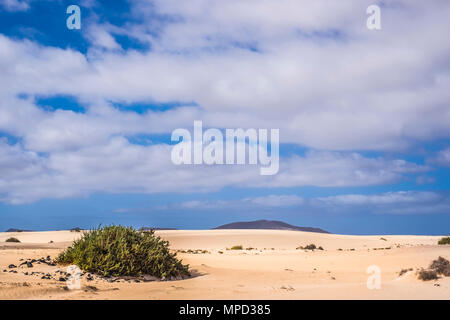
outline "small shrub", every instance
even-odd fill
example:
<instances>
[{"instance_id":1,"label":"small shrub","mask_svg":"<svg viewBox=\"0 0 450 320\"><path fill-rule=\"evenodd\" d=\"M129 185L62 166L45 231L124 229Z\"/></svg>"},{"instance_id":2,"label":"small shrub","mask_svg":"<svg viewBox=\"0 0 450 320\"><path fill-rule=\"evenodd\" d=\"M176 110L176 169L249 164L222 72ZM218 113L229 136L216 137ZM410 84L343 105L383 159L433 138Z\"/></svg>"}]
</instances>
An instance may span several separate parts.
<instances>
[{"instance_id":1,"label":"small shrub","mask_svg":"<svg viewBox=\"0 0 450 320\"><path fill-rule=\"evenodd\" d=\"M69 231L74 232L81 232L81 228L77 227L73 228Z\"/></svg>"},{"instance_id":2,"label":"small shrub","mask_svg":"<svg viewBox=\"0 0 450 320\"><path fill-rule=\"evenodd\" d=\"M236 245L232 247L231 246L230 250L243 250L243 246L241 245Z\"/></svg>"},{"instance_id":3,"label":"small shrub","mask_svg":"<svg viewBox=\"0 0 450 320\"><path fill-rule=\"evenodd\" d=\"M444 275L446 277L450 277L450 266L448 266L442 271L442 275Z\"/></svg>"},{"instance_id":4,"label":"small shrub","mask_svg":"<svg viewBox=\"0 0 450 320\"><path fill-rule=\"evenodd\" d=\"M316 245L314 244L310 244L304 247L300 246L295 249L309 250L313 250L317 249ZM323 250L323 249L324 248L320 249Z\"/></svg>"},{"instance_id":5,"label":"small shrub","mask_svg":"<svg viewBox=\"0 0 450 320\"><path fill-rule=\"evenodd\" d=\"M57 257L56 262L60 264L74 264L84 271L95 273L105 276L136 276L149 275L160 278L168 278L189 275L188 265L183 265L181 261L176 258L176 253L169 252L169 243L154 235L154 231L141 232L136 230L131 227L117 226L107 226L100 228L85 232L81 238L73 242L72 246L68 248Z\"/></svg>"},{"instance_id":6,"label":"small shrub","mask_svg":"<svg viewBox=\"0 0 450 320\"><path fill-rule=\"evenodd\" d=\"M436 271L432 270L425 270L423 269L418 272L418 279L425 281L433 280L438 279L438 275Z\"/></svg>"},{"instance_id":7,"label":"small shrub","mask_svg":"<svg viewBox=\"0 0 450 320\"><path fill-rule=\"evenodd\" d=\"M432 261L432 262L429 267L430 269L435 270L438 274L442 274L446 276L450 275L450 262L446 259L440 256L439 255L438 259Z\"/></svg>"},{"instance_id":8,"label":"small shrub","mask_svg":"<svg viewBox=\"0 0 450 320\"><path fill-rule=\"evenodd\" d=\"M399 272L399 276L401 276L409 271L410 271L414 270L411 268L407 268L409 269L403 269Z\"/></svg>"},{"instance_id":9,"label":"small shrub","mask_svg":"<svg viewBox=\"0 0 450 320\"><path fill-rule=\"evenodd\" d=\"M8 242L18 243L22 242L18 239L14 237L11 237L5 240L5 242Z\"/></svg>"},{"instance_id":10,"label":"small shrub","mask_svg":"<svg viewBox=\"0 0 450 320\"><path fill-rule=\"evenodd\" d=\"M210 253L210 252L204 249L189 249L186 251L183 250L181 251L178 250L177 252L193 254L205 254ZM143 232L150 232L147 230L145 231Z\"/></svg>"},{"instance_id":11,"label":"small shrub","mask_svg":"<svg viewBox=\"0 0 450 320\"><path fill-rule=\"evenodd\" d=\"M438 241L439 246L440 245L445 245L450 244L450 237L444 237L442 238Z\"/></svg>"}]
</instances>

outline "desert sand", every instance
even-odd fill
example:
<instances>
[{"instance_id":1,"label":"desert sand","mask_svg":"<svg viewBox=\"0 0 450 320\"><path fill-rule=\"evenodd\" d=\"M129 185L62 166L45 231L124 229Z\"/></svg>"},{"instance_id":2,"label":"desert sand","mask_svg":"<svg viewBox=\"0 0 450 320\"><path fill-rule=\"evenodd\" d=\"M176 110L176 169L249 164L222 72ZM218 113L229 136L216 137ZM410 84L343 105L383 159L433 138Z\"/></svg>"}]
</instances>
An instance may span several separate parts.
<instances>
[{"instance_id":1,"label":"desert sand","mask_svg":"<svg viewBox=\"0 0 450 320\"><path fill-rule=\"evenodd\" d=\"M96 277L89 282L84 274L81 280L81 290L68 290L65 282L54 279L41 279L43 273L53 274L58 270L66 271L66 267L34 263L31 269L25 265L12 269L7 268L11 264L20 265L20 259L37 259L48 256L53 258L82 234L68 231L0 233L0 299L450 299L450 276L430 281L417 280L416 269L427 267L438 255L450 260L450 245L437 245L438 236L357 236L311 233L296 231L258 230L172 230L155 232L162 238L169 241L172 249L178 251L178 257L190 265L193 275L190 279L171 281L154 281L137 283L132 280L122 280L111 282ZM377 265L381 271L381 288L369 290L366 283L369 275L366 271L370 265ZM306 251L295 248L312 243L325 250ZM17 237L22 243L4 243L8 237ZM245 250L228 250L235 245L242 245ZM207 253L188 253L187 250L207 250ZM399 276L401 269L414 269Z\"/></svg>"}]
</instances>

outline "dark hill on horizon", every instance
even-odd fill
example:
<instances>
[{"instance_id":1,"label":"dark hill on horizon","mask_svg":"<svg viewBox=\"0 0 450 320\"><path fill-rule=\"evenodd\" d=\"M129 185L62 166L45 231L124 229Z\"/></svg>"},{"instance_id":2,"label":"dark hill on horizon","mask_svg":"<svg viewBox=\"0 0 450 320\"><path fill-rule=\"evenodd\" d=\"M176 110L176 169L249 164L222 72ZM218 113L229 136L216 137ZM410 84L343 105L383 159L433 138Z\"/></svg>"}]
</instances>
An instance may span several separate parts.
<instances>
[{"instance_id":1,"label":"dark hill on horizon","mask_svg":"<svg viewBox=\"0 0 450 320\"><path fill-rule=\"evenodd\" d=\"M294 226L281 221L261 220L256 221L242 222L236 222L223 225L217 227L212 229L258 229L281 230L285 230L300 231L322 233L330 233L330 232L323 230L319 228Z\"/></svg>"},{"instance_id":2,"label":"dark hill on horizon","mask_svg":"<svg viewBox=\"0 0 450 320\"><path fill-rule=\"evenodd\" d=\"M10 228L4 232L33 232L30 230L26 230L13 228Z\"/></svg>"}]
</instances>

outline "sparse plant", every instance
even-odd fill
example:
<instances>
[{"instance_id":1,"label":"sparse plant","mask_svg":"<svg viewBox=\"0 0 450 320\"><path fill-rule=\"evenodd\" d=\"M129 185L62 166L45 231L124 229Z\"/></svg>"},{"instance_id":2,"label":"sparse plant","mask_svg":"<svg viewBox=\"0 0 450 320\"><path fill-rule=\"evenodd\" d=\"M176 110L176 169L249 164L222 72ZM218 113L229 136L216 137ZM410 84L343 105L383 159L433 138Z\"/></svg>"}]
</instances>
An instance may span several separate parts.
<instances>
[{"instance_id":1,"label":"sparse plant","mask_svg":"<svg viewBox=\"0 0 450 320\"><path fill-rule=\"evenodd\" d=\"M432 262L429 267L431 269L435 271L439 274L441 274L445 276L450 276L450 264L449 260L446 259L440 256L439 255L438 259L432 261Z\"/></svg>"},{"instance_id":2,"label":"sparse plant","mask_svg":"<svg viewBox=\"0 0 450 320\"><path fill-rule=\"evenodd\" d=\"M193 254L204 254L211 253L207 250L203 249L188 249L187 251L181 250L182 251L178 250L177 252ZM149 231L144 231L147 232Z\"/></svg>"},{"instance_id":3,"label":"sparse plant","mask_svg":"<svg viewBox=\"0 0 450 320\"><path fill-rule=\"evenodd\" d=\"M439 246L440 245L446 245L450 244L450 237L444 237L442 238L438 241Z\"/></svg>"},{"instance_id":4,"label":"sparse plant","mask_svg":"<svg viewBox=\"0 0 450 320\"><path fill-rule=\"evenodd\" d=\"M189 275L188 265L183 265L181 261L176 258L176 253L171 253L169 249L169 243L154 235L154 231L140 232L131 227L117 226L112 225L85 232L81 238L74 241L72 245L63 252L57 257L56 262L60 264L74 264L84 271L95 273L105 276L136 276L149 275L160 278L169 278Z\"/></svg>"},{"instance_id":5,"label":"sparse plant","mask_svg":"<svg viewBox=\"0 0 450 320\"><path fill-rule=\"evenodd\" d=\"M6 238L5 242L20 243L21 241L18 239L14 237L11 237L7 239Z\"/></svg>"},{"instance_id":6,"label":"sparse plant","mask_svg":"<svg viewBox=\"0 0 450 320\"><path fill-rule=\"evenodd\" d=\"M81 232L81 228L77 227L73 228L69 231L74 232Z\"/></svg>"},{"instance_id":7,"label":"sparse plant","mask_svg":"<svg viewBox=\"0 0 450 320\"><path fill-rule=\"evenodd\" d=\"M448 266L443 270L442 275L444 275L446 277L450 277L450 266Z\"/></svg>"},{"instance_id":8,"label":"sparse plant","mask_svg":"<svg viewBox=\"0 0 450 320\"><path fill-rule=\"evenodd\" d=\"M243 246L241 245L236 245L234 246L233 246L229 249L232 250L243 250Z\"/></svg>"},{"instance_id":9,"label":"sparse plant","mask_svg":"<svg viewBox=\"0 0 450 320\"><path fill-rule=\"evenodd\" d=\"M295 249L299 250L297 249L306 250L313 250L317 249L316 245L314 244L309 244L303 247L303 246L296 247L298 248ZM323 250L323 249L324 248L320 249Z\"/></svg>"},{"instance_id":10,"label":"sparse plant","mask_svg":"<svg viewBox=\"0 0 450 320\"><path fill-rule=\"evenodd\" d=\"M438 275L436 271L432 270L428 270L422 269L419 271L418 272L418 279L425 281L433 280L438 279Z\"/></svg>"},{"instance_id":11,"label":"sparse plant","mask_svg":"<svg viewBox=\"0 0 450 320\"><path fill-rule=\"evenodd\" d=\"M408 269L403 269L399 272L399 276L401 276L406 273L413 270L412 268L406 268Z\"/></svg>"}]
</instances>

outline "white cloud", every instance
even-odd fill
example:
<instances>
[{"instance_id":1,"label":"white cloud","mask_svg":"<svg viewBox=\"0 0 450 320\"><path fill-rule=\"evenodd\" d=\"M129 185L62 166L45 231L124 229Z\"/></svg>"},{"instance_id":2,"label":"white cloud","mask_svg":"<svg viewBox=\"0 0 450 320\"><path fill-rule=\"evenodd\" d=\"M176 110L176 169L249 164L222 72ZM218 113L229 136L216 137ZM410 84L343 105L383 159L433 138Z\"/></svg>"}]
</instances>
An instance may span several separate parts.
<instances>
[{"instance_id":1,"label":"white cloud","mask_svg":"<svg viewBox=\"0 0 450 320\"><path fill-rule=\"evenodd\" d=\"M29 2L32 0L0 0L0 6L4 8L5 10L10 11L25 11L29 9Z\"/></svg>"},{"instance_id":2,"label":"white cloud","mask_svg":"<svg viewBox=\"0 0 450 320\"><path fill-rule=\"evenodd\" d=\"M247 199L246 200L256 205L272 207L285 207L298 206L304 203L304 200L300 197L293 195L268 195L270 196L263 197L259 197Z\"/></svg>"},{"instance_id":3,"label":"white cloud","mask_svg":"<svg viewBox=\"0 0 450 320\"><path fill-rule=\"evenodd\" d=\"M375 185L393 183L401 180L404 174L411 173L420 173L428 170L426 167L407 162L403 160L386 160L382 158L366 158L357 153L318 152L314 151L308 153L306 157L300 157L296 156L284 160L280 165L280 173L275 176L273 185L278 186L288 186L309 185L325 187L338 186L350 186Z\"/></svg>"},{"instance_id":4,"label":"white cloud","mask_svg":"<svg viewBox=\"0 0 450 320\"><path fill-rule=\"evenodd\" d=\"M282 141L296 143L320 149L337 150L401 150L415 142L450 136L450 111L446 106L450 96L448 89L450 82L449 62L450 44L432 35L448 28L449 5L440 1L430 1L425 5L419 1L397 1L383 8L383 28L379 33L368 31L365 26L365 9L370 1L350 1L345 4L332 1L279 1L197 1L181 4L177 1L135 2L135 14L144 15L145 22L156 24L155 13L179 18L160 22L158 37L152 37L150 31L141 26L142 38L149 39L153 51L142 53L131 50L127 52L97 52L89 59L76 51L42 47L27 41L14 41L0 36L2 73L0 80L4 94L13 95L19 92L34 94L72 94L89 101L101 99L128 101L158 100L163 101L196 101L202 108L201 115L207 125L225 127L263 127L280 128ZM125 32L119 28L104 24L89 26L98 36L92 37L92 46L100 45L109 48L117 48L111 34ZM252 52L235 44L253 42L260 51ZM330 36L334 32L340 36L336 39Z\"/></svg>"},{"instance_id":5,"label":"white cloud","mask_svg":"<svg viewBox=\"0 0 450 320\"><path fill-rule=\"evenodd\" d=\"M235 200L195 200L180 202L176 202L169 205L143 209L139 208L127 208L117 209L116 212L128 212L132 211L134 212L142 210L150 211L155 210L224 210L226 211L231 209L246 210L260 210L263 208L291 208L298 207L304 204L304 199L295 195L269 195L258 197L246 198Z\"/></svg>"},{"instance_id":6,"label":"white cloud","mask_svg":"<svg viewBox=\"0 0 450 320\"><path fill-rule=\"evenodd\" d=\"M390 192L382 194L376 195L368 195L354 194L334 196L321 198L317 198L317 200L326 203L336 205L336 204L347 205L384 205L389 204L412 203L434 202L437 200L442 199L442 196L434 192L412 191L400 191L398 192Z\"/></svg>"},{"instance_id":7,"label":"white cloud","mask_svg":"<svg viewBox=\"0 0 450 320\"><path fill-rule=\"evenodd\" d=\"M365 157L353 150L405 151L413 145L450 137L450 110L447 105L450 98L450 43L435 35L449 28L450 3L439 1L395 1L383 7L381 32L369 32L365 26L365 9L370 1L249 1L188 1L157 0L133 2L133 14L143 19L143 24L129 23L123 28L105 24L87 24L85 35L92 45L86 55L71 49L49 48L27 40L15 40L0 34L0 130L21 138L21 145L11 146L3 143L0 193L4 202L30 202L41 198L83 196L95 192L209 192L225 187L368 186L393 183L404 179L405 175L422 173L429 168L401 160ZM169 145L139 146L130 144L123 136L144 133L169 133L176 128L191 128L194 119L202 120L205 126L227 128L280 128L280 141L323 150L281 159L279 175L261 178L256 167L175 167L170 163ZM124 102L161 101L197 102L199 106L142 114L121 112L111 107L110 101ZM65 111L47 112L34 106L33 95L73 94L87 109L86 114ZM119 50L115 34L131 35L151 45L152 51ZM267 204L289 203L289 199L259 199ZM445 149L437 163L447 163ZM17 99L19 93L29 94L30 99ZM0 3L12 5L20 2L9 0ZM23 169L10 170L12 162ZM161 20L158 15L171 18Z\"/></svg>"},{"instance_id":8,"label":"white cloud","mask_svg":"<svg viewBox=\"0 0 450 320\"><path fill-rule=\"evenodd\" d=\"M334 196L317 198L311 201L311 205L326 210L337 212L355 212L379 214L446 214L450 212L450 199L447 194L441 192L423 191L397 191L378 194L365 195L361 194L351 194Z\"/></svg>"},{"instance_id":9,"label":"white cloud","mask_svg":"<svg viewBox=\"0 0 450 320\"><path fill-rule=\"evenodd\" d=\"M438 152L436 156L434 158L430 159L429 158L429 162L443 166L450 166L450 148L446 148Z\"/></svg>"},{"instance_id":10,"label":"white cloud","mask_svg":"<svg viewBox=\"0 0 450 320\"><path fill-rule=\"evenodd\" d=\"M401 180L404 173L411 172L423 172L426 168L402 161L390 161L366 158L356 154L324 153L310 153L303 157L293 157L282 160L279 174L274 176L260 176L258 166L242 165L227 166L187 165L175 166L170 159L171 146L163 144L144 146L130 144L125 138L118 136L110 139L104 144L96 146L88 146L74 150L61 149L42 156L34 152L26 151L18 144L12 146L2 143L3 164L0 168L1 183L0 190L4 201L15 203L31 202L43 198L61 198L86 196L92 193L102 192L109 193L158 193L162 192L181 193L213 192L225 187L260 187L265 188L303 186L366 186L391 183ZM278 198L274 196L266 199L258 199L254 201L273 205L284 203L299 204L300 199L289 197ZM12 164L17 170L11 170Z\"/></svg>"},{"instance_id":11,"label":"white cloud","mask_svg":"<svg viewBox=\"0 0 450 320\"><path fill-rule=\"evenodd\" d=\"M182 202L175 202L167 205L143 208L122 208L114 211L119 213L164 211L171 212L181 212L198 211L214 213L252 212L256 213L265 212L263 213L274 212L279 214L282 209L284 213L295 214L301 214L305 212L325 214L347 214L351 213L368 214L448 214L450 210L450 198L447 193L422 191L397 191L370 195L358 194L346 194L326 197L304 198L294 195L273 195L232 200L194 200Z\"/></svg>"}]
</instances>

